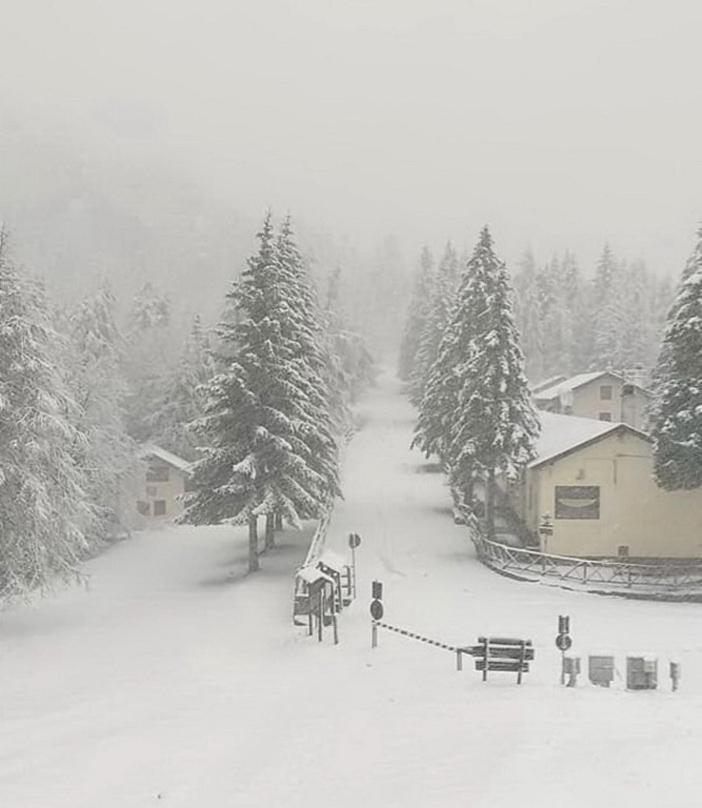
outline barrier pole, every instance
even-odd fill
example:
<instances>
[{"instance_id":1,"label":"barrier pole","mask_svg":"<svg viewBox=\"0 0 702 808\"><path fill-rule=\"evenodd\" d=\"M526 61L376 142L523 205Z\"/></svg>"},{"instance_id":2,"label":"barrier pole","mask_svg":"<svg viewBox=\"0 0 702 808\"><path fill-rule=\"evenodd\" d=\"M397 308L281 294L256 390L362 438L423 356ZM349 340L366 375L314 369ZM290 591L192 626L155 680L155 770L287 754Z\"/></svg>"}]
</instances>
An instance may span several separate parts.
<instances>
[{"instance_id":1,"label":"barrier pole","mask_svg":"<svg viewBox=\"0 0 702 808\"><path fill-rule=\"evenodd\" d=\"M378 632L377 625L376 621L372 621L372 628L371 647L376 649L378 642Z\"/></svg>"}]
</instances>

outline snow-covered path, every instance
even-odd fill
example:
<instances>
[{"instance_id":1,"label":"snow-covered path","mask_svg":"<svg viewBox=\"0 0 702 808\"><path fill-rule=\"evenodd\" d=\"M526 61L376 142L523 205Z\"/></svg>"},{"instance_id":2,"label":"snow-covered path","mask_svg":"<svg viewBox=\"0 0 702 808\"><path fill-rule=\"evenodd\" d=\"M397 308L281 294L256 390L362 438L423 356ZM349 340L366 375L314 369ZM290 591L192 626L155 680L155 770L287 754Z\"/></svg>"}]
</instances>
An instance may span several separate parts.
<instances>
[{"instance_id":1,"label":"snow-covered path","mask_svg":"<svg viewBox=\"0 0 702 808\"><path fill-rule=\"evenodd\" d=\"M702 732L702 610L696 605L635 602L553 590L503 579L477 564L464 529L453 524L444 480L408 449L413 415L392 378L385 377L364 403L365 425L348 448L344 470L345 499L336 509L329 540L343 553L348 531L360 532L359 599L340 618L341 645L320 644L290 623L292 571L304 554L306 535L284 533L284 545L263 563L263 573L242 579L246 536L229 528L169 528L139 535L90 563L91 586L6 612L0 621L0 806L15 808L121 808L131 806L349 806L545 806L612 804L634 798L639 805L684 808L699 805L697 772L693 762ZM471 643L482 633L531 637L538 657L521 688L510 674L497 675L485 686L469 665L459 675L452 654L381 631L379 647L371 651L368 598L372 578L384 581L387 622L454 643ZM648 651L659 655L661 690L651 693L600 690L584 684L574 690L558 688L558 654L553 646L557 614L570 613L577 654L612 649L621 669L625 652ZM666 675L668 658L682 661L682 691L671 695Z\"/></svg>"}]
</instances>

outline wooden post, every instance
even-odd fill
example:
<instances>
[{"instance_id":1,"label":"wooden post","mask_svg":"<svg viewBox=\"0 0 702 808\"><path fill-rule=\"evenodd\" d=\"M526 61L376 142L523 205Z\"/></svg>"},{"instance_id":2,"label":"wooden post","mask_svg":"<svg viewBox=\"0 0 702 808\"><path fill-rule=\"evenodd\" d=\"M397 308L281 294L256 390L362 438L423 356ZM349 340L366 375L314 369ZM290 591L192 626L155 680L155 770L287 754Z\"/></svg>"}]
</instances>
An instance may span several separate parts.
<instances>
[{"instance_id":1,"label":"wooden post","mask_svg":"<svg viewBox=\"0 0 702 808\"><path fill-rule=\"evenodd\" d=\"M485 637L483 643L484 647L483 651L484 655L483 682L487 681L488 668L489 648L489 638Z\"/></svg>"},{"instance_id":2,"label":"wooden post","mask_svg":"<svg viewBox=\"0 0 702 808\"><path fill-rule=\"evenodd\" d=\"M308 585L308 635L312 636L314 632L313 623L313 613L314 609L312 595L310 591Z\"/></svg>"},{"instance_id":3,"label":"wooden post","mask_svg":"<svg viewBox=\"0 0 702 808\"><path fill-rule=\"evenodd\" d=\"M323 625L324 617L325 595L325 587L326 586L322 585L319 590L318 608L318 641L322 643L323 637Z\"/></svg>"},{"instance_id":4,"label":"wooden post","mask_svg":"<svg viewBox=\"0 0 702 808\"><path fill-rule=\"evenodd\" d=\"M486 486L486 531L488 539L494 540L495 534L495 467L489 467Z\"/></svg>"},{"instance_id":5,"label":"wooden post","mask_svg":"<svg viewBox=\"0 0 702 808\"><path fill-rule=\"evenodd\" d=\"M253 572L258 571L260 567L258 553L258 542L257 521L257 517L250 517L248 523L248 536L249 540L248 555L248 566L249 572Z\"/></svg>"},{"instance_id":6,"label":"wooden post","mask_svg":"<svg viewBox=\"0 0 702 808\"><path fill-rule=\"evenodd\" d=\"M518 673L517 684L521 684L522 680L522 671L525 660L525 643L522 639L521 646L521 651L519 659L519 668Z\"/></svg>"},{"instance_id":7,"label":"wooden post","mask_svg":"<svg viewBox=\"0 0 702 808\"><path fill-rule=\"evenodd\" d=\"M356 585L356 548L352 545L351 549L352 555L352 576L353 574L352 583L352 596L354 600L357 594Z\"/></svg>"},{"instance_id":8,"label":"wooden post","mask_svg":"<svg viewBox=\"0 0 702 808\"><path fill-rule=\"evenodd\" d=\"M333 636L334 644L337 645L339 644L338 625L338 621L335 613L332 618L333 630Z\"/></svg>"},{"instance_id":9,"label":"wooden post","mask_svg":"<svg viewBox=\"0 0 702 808\"><path fill-rule=\"evenodd\" d=\"M275 523L276 515L272 513L266 513L264 549L269 550L275 547Z\"/></svg>"},{"instance_id":10,"label":"wooden post","mask_svg":"<svg viewBox=\"0 0 702 808\"><path fill-rule=\"evenodd\" d=\"M457 671L462 671L463 669L462 658L462 654L460 649L457 649Z\"/></svg>"}]
</instances>

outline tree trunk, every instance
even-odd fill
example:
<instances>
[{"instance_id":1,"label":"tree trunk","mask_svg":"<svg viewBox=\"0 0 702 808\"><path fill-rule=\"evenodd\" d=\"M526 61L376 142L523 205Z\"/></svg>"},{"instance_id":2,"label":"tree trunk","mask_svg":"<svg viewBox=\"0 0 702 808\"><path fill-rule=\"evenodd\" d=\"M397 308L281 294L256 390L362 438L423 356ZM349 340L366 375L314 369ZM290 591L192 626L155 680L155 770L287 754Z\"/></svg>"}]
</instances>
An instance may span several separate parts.
<instances>
[{"instance_id":1,"label":"tree trunk","mask_svg":"<svg viewBox=\"0 0 702 808\"><path fill-rule=\"evenodd\" d=\"M488 539L493 540L495 536L495 469L492 467L488 469L486 485L486 498L485 502L486 508L486 530Z\"/></svg>"},{"instance_id":2,"label":"tree trunk","mask_svg":"<svg viewBox=\"0 0 702 808\"><path fill-rule=\"evenodd\" d=\"M283 521L282 514L276 512L275 517L275 530L280 531L283 529Z\"/></svg>"},{"instance_id":3,"label":"tree trunk","mask_svg":"<svg viewBox=\"0 0 702 808\"><path fill-rule=\"evenodd\" d=\"M251 517L248 522L249 536L249 572L253 572L258 571L260 567L258 553L258 539L257 520L255 517Z\"/></svg>"},{"instance_id":4,"label":"tree trunk","mask_svg":"<svg viewBox=\"0 0 702 808\"><path fill-rule=\"evenodd\" d=\"M276 514L269 513L266 515L265 530L265 542L264 544L265 550L269 550L275 547L275 528Z\"/></svg>"}]
</instances>

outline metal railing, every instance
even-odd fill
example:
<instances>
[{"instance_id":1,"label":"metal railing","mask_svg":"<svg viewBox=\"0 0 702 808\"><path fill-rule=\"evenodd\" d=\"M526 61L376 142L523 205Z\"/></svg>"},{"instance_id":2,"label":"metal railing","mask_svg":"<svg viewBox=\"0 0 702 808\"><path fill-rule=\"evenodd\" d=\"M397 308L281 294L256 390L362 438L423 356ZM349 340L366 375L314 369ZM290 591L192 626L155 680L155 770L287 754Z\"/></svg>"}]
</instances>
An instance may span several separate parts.
<instances>
[{"instance_id":1,"label":"metal railing","mask_svg":"<svg viewBox=\"0 0 702 808\"><path fill-rule=\"evenodd\" d=\"M507 545L488 540L476 529L471 529L471 536L479 560L490 568L530 581L541 580L566 586L574 586L600 591L635 593L643 595L676 595L680 597L702 595L702 560L654 559L643 561L627 561L615 559L590 559L548 554L535 550Z\"/></svg>"}]
</instances>

